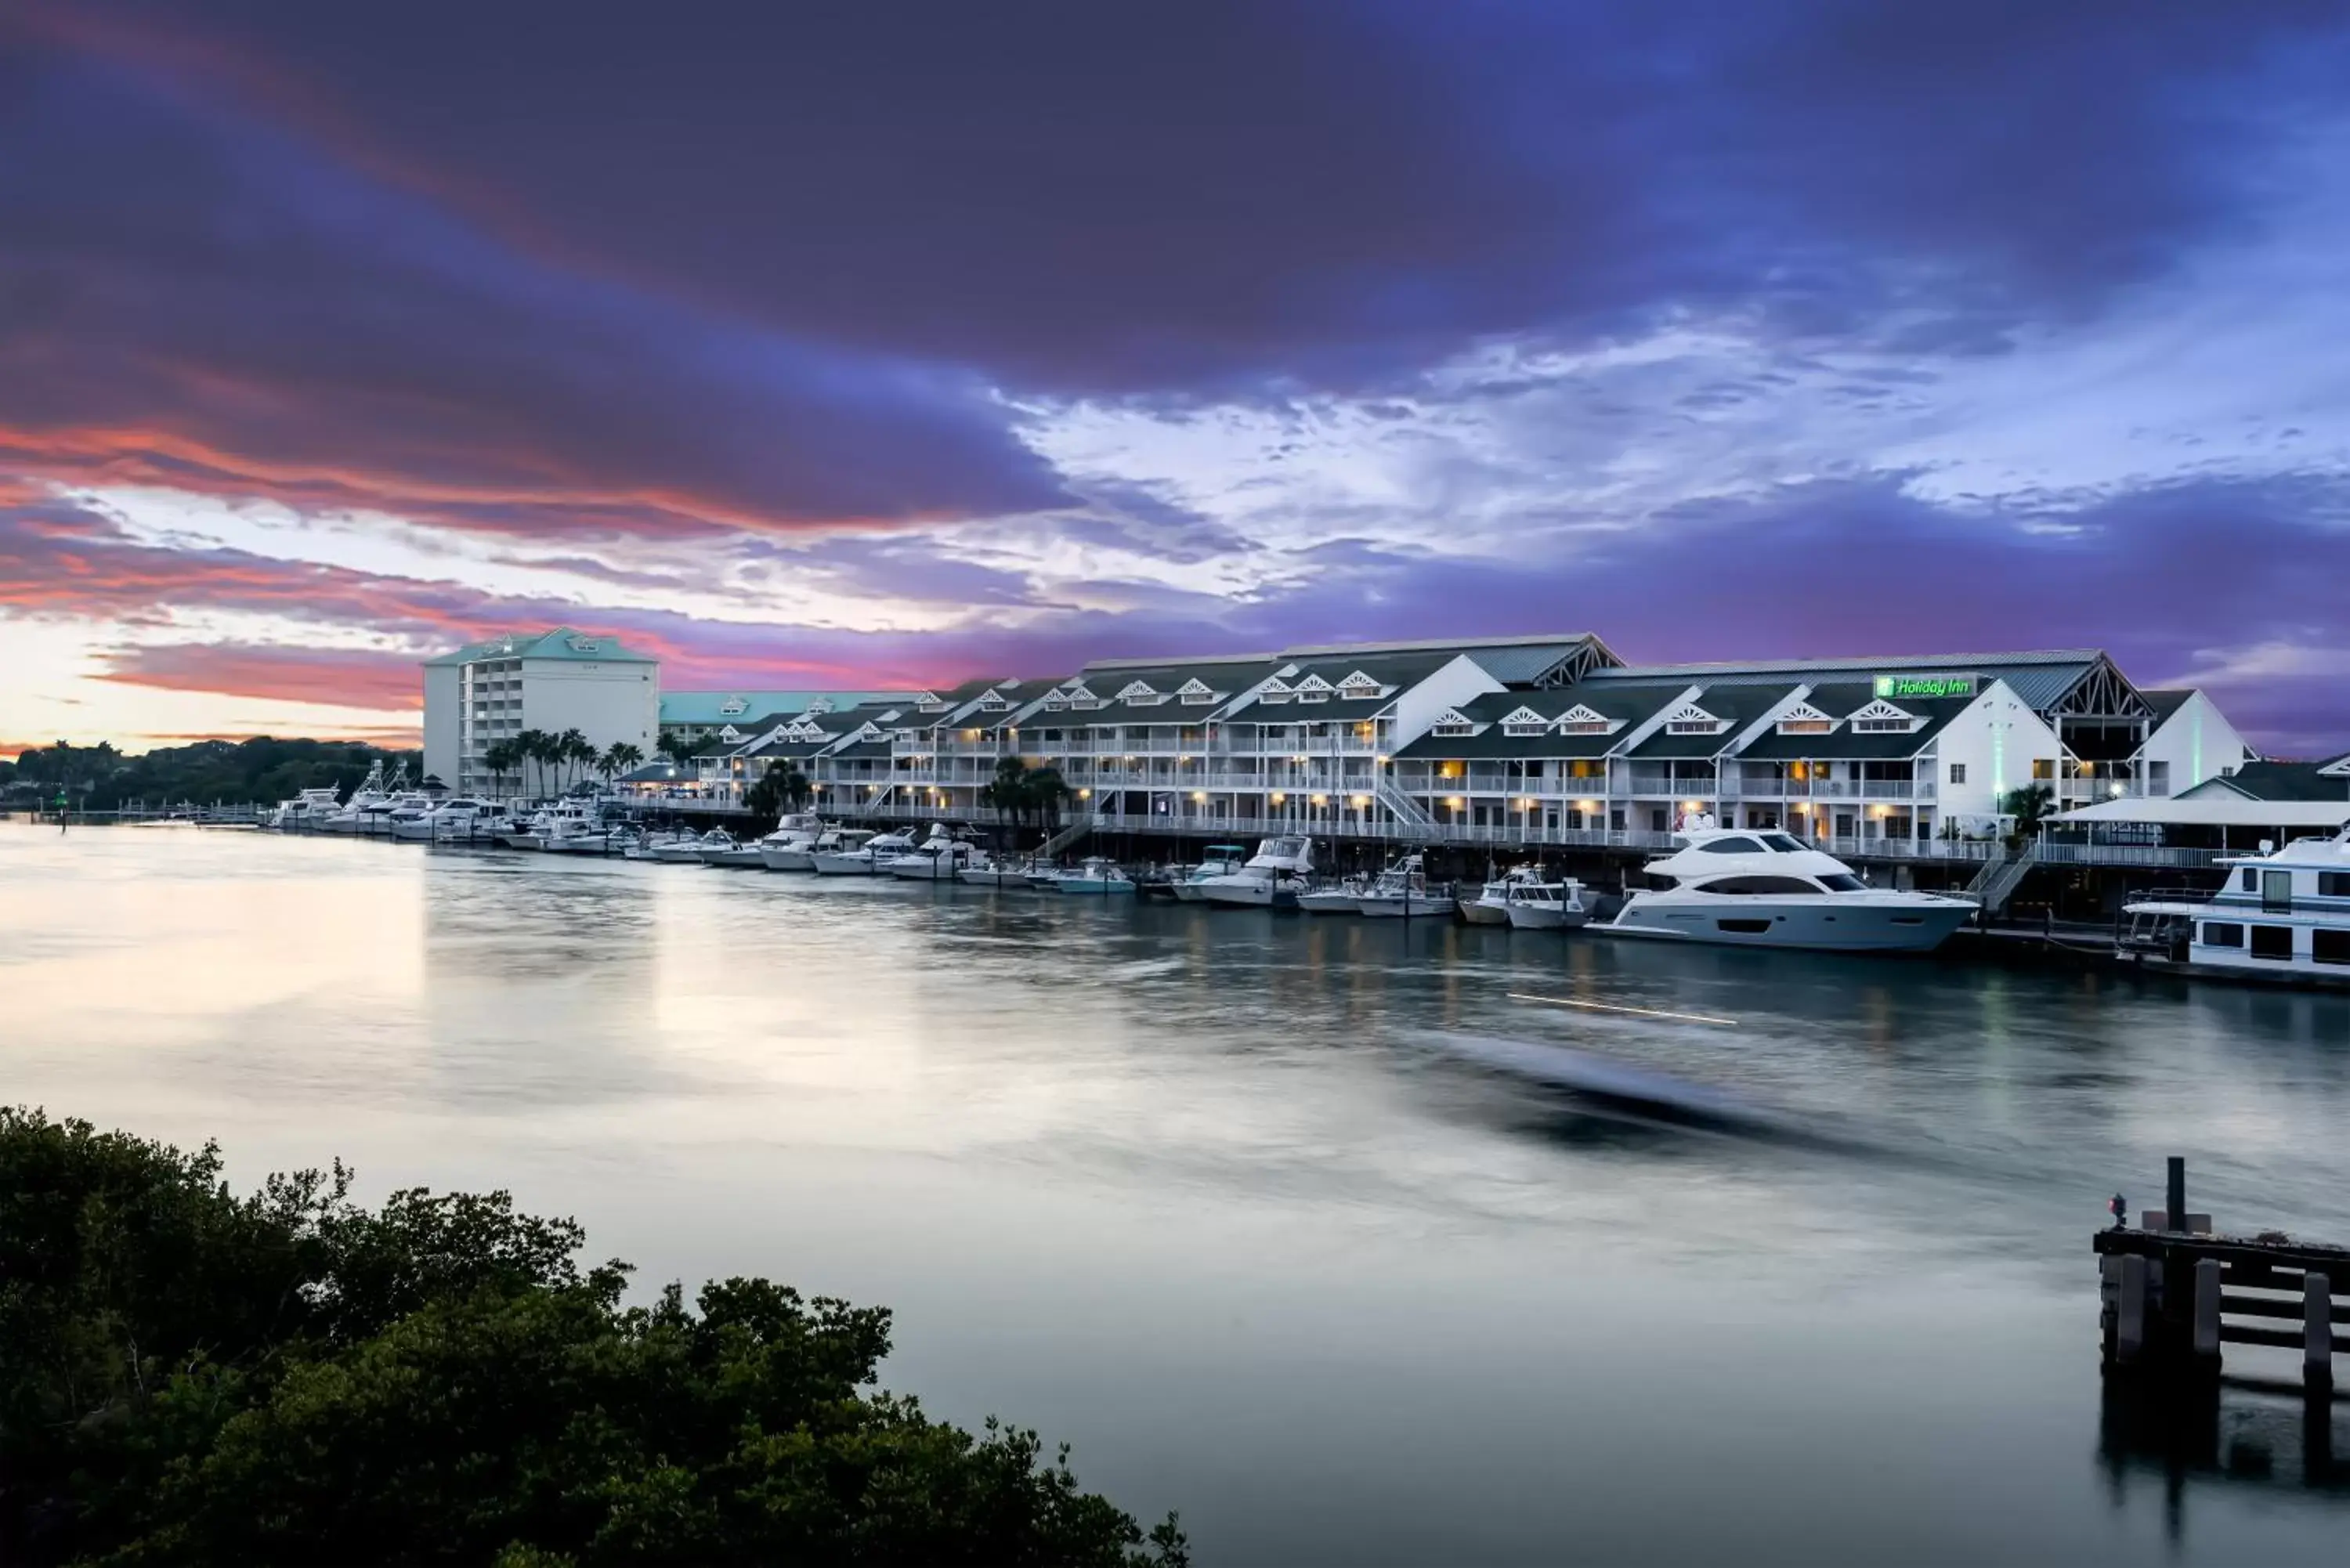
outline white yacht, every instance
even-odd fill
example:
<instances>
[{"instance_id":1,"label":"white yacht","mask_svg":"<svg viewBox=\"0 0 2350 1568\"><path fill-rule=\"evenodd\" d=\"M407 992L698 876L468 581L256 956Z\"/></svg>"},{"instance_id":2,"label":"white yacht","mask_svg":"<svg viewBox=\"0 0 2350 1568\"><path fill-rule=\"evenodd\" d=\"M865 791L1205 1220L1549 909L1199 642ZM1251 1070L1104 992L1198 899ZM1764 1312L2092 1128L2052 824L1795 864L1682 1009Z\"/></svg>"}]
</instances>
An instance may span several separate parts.
<instances>
[{"instance_id":1,"label":"white yacht","mask_svg":"<svg viewBox=\"0 0 2350 1568\"><path fill-rule=\"evenodd\" d=\"M1508 924L1515 929L1569 929L1580 928L1589 921L1591 911L1583 896L1584 888L1578 881L1568 879L1555 884L1534 880L1510 884L1504 911Z\"/></svg>"},{"instance_id":2,"label":"white yacht","mask_svg":"<svg viewBox=\"0 0 2350 1568\"><path fill-rule=\"evenodd\" d=\"M1319 915L1354 915L1359 913L1357 899L1368 890L1369 883L1357 877L1316 887L1299 892L1296 897L1296 906L1302 912Z\"/></svg>"},{"instance_id":3,"label":"white yacht","mask_svg":"<svg viewBox=\"0 0 2350 1568\"><path fill-rule=\"evenodd\" d=\"M2123 906L2129 921L2119 938L2120 950L2138 961L2196 975L2272 983L2350 985L2350 826L2334 836L2302 838L2260 855L2225 858L2228 881L2210 898L2158 895Z\"/></svg>"},{"instance_id":4,"label":"white yacht","mask_svg":"<svg viewBox=\"0 0 2350 1568\"><path fill-rule=\"evenodd\" d=\"M810 867L819 875L877 876L882 865L914 847L911 833L899 831L879 835L856 846L810 853Z\"/></svg>"},{"instance_id":5,"label":"white yacht","mask_svg":"<svg viewBox=\"0 0 2350 1568\"><path fill-rule=\"evenodd\" d=\"M507 836L506 841L511 846L551 852L571 852L583 847L593 838L596 850L603 847L604 832L596 812L587 803L574 799L557 803L536 811L518 832Z\"/></svg>"},{"instance_id":6,"label":"white yacht","mask_svg":"<svg viewBox=\"0 0 2350 1568\"><path fill-rule=\"evenodd\" d=\"M814 813L798 813L782 815L775 829L755 842L759 864L768 870L808 870L806 855L827 832L825 823Z\"/></svg>"},{"instance_id":7,"label":"white yacht","mask_svg":"<svg viewBox=\"0 0 2350 1568\"><path fill-rule=\"evenodd\" d=\"M296 796L280 803L270 819L270 826L284 831L296 831L317 828L340 807L339 791L330 785L302 789Z\"/></svg>"},{"instance_id":8,"label":"white yacht","mask_svg":"<svg viewBox=\"0 0 2350 1568\"><path fill-rule=\"evenodd\" d=\"M1513 888L1523 885L1544 885L1540 868L1532 865L1523 865L1510 869L1501 877L1484 882L1476 898L1462 898L1458 902L1459 912L1467 923L1482 925L1505 925L1509 923L1510 891Z\"/></svg>"},{"instance_id":9,"label":"white yacht","mask_svg":"<svg viewBox=\"0 0 2350 1568\"><path fill-rule=\"evenodd\" d=\"M630 860L655 861L661 847L675 844L698 842L698 836L685 828L648 828L639 832L622 849L623 857Z\"/></svg>"},{"instance_id":10,"label":"white yacht","mask_svg":"<svg viewBox=\"0 0 2350 1568\"><path fill-rule=\"evenodd\" d=\"M762 862L769 871L812 872L814 855L844 853L858 848L874 836L871 830L821 826L813 836L795 842L777 842L775 835L761 843Z\"/></svg>"},{"instance_id":11,"label":"white yacht","mask_svg":"<svg viewBox=\"0 0 2350 1568\"><path fill-rule=\"evenodd\" d=\"M986 853L976 845L935 827L926 841L888 860L878 868L897 879L953 882L963 867L987 864Z\"/></svg>"},{"instance_id":12,"label":"white yacht","mask_svg":"<svg viewBox=\"0 0 2350 1568\"><path fill-rule=\"evenodd\" d=\"M760 845L757 841L745 842L735 839L730 835L724 835L723 843L705 838L702 849L702 859L705 865L723 868L764 869L764 864Z\"/></svg>"},{"instance_id":13,"label":"white yacht","mask_svg":"<svg viewBox=\"0 0 2350 1568\"><path fill-rule=\"evenodd\" d=\"M1177 901L1201 902L1200 883L1211 877L1232 875L1240 871L1244 864L1245 851L1240 846L1212 846L1205 849L1199 865L1180 870L1169 880L1170 892Z\"/></svg>"},{"instance_id":14,"label":"white yacht","mask_svg":"<svg viewBox=\"0 0 2350 1568\"><path fill-rule=\"evenodd\" d=\"M430 841L463 840L471 838L481 826L497 814L497 808L490 803L472 797L459 796L444 800L420 817L395 823L395 836Z\"/></svg>"},{"instance_id":15,"label":"white yacht","mask_svg":"<svg viewBox=\"0 0 2350 1568\"><path fill-rule=\"evenodd\" d=\"M1450 918L1453 910L1453 900L1446 890L1430 888L1424 873L1422 856L1413 852L1383 870L1368 888L1355 898L1357 911L1367 918L1427 918L1439 915Z\"/></svg>"},{"instance_id":16,"label":"white yacht","mask_svg":"<svg viewBox=\"0 0 2350 1568\"><path fill-rule=\"evenodd\" d=\"M1056 890L1064 894L1085 895L1130 894L1136 892L1136 884L1116 862L1106 857L1087 857L1076 867L1064 873L1055 879Z\"/></svg>"},{"instance_id":17,"label":"white yacht","mask_svg":"<svg viewBox=\"0 0 2350 1568\"><path fill-rule=\"evenodd\" d=\"M1870 887L1844 863L1779 831L1714 828L1684 832L1685 847L1645 867L1650 887L1630 893L1614 920L1587 928L1609 935L1744 945L1847 951L1921 952L1931 950L1977 912L1972 900Z\"/></svg>"},{"instance_id":18,"label":"white yacht","mask_svg":"<svg viewBox=\"0 0 2350 1568\"><path fill-rule=\"evenodd\" d=\"M1280 836L1261 840L1254 855L1236 872L1198 879L1193 885L1202 901L1225 906L1295 908L1298 894L1309 885L1312 872L1311 839L1301 836Z\"/></svg>"},{"instance_id":19,"label":"white yacht","mask_svg":"<svg viewBox=\"0 0 2350 1568\"><path fill-rule=\"evenodd\" d=\"M723 830L713 828L694 838L676 840L657 846L650 857L659 864L703 864L705 851L733 847L733 838Z\"/></svg>"},{"instance_id":20,"label":"white yacht","mask_svg":"<svg viewBox=\"0 0 2350 1568\"><path fill-rule=\"evenodd\" d=\"M386 788L383 763L378 760L346 802L316 825L329 832L354 833L364 831L391 803L392 792Z\"/></svg>"}]
</instances>

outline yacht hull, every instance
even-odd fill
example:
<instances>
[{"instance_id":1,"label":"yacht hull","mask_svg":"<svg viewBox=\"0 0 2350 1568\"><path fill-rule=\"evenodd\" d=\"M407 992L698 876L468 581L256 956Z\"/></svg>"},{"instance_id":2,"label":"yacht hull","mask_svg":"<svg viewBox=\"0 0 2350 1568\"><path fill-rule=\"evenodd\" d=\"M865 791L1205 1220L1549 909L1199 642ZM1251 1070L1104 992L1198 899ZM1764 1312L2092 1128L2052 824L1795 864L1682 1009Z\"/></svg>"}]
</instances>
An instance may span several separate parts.
<instances>
[{"instance_id":1,"label":"yacht hull","mask_svg":"<svg viewBox=\"0 0 2350 1568\"><path fill-rule=\"evenodd\" d=\"M912 857L893 862L885 868L889 876L899 879L933 882L956 880L958 867L951 857Z\"/></svg>"},{"instance_id":2,"label":"yacht hull","mask_svg":"<svg viewBox=\"0 0 2350 1568\"><path fill-rule=\"evenodd\" d=\"M1562 905L1514 904L1506 912L1507 923L1514 929L1571 929L1582 927L1589 920L1588 911Z\"/></svg>"},{"instance_id":3,"label":"yacht hull","mask_svg":"<svg viewBox=\"0 0 2350 1568\"><path fill-rule=\"evenodd\" d=\"M969 885L995 888L1029 888L1031 884L1025 873L1014 869L993 867L964 867L956 873L956 879Z\"/></svg>"},{"instance_id":4,"label":"yacht hull","mask_svg":"<svg viewBox=\"0 0 2350 1568\"><path fill-rule=\"evenodd\" d=\"M733 868L764 868L764 863L760 851L751 846L733 849L704 850L701 857L705 865Z\"/></svg>"},{"instance_id":5,"label":"yacht hull","mask_svg":"<svg viewBox=\"0 0 2350 1568\"><path fill-rule=\"evenodd\" d=\"M1110 896L1135 893L1136 886L1131 880L1070 877L1058 880L1057 887L1060 893L1081 896Z\"/></svg>"},{"instance_id":6,"label":"yacht hull","mask_svg":"<svg viewBox=\"0 0 2350 1568\"><path fill-rule=\"evenodd\" d=\"M1344 889L1330 889L1321 891L1302 893L1297 896L1297 907L1302 912L1318 915L1354 915L1357 913L1356 893Z\"/></svg>"},{"instance_id":7,"label":"yacht hull","mask_svg":"<svg viewBox=\"0 0 2350 1568\"><path fill-rule=\"evenodd\" d=\"M1454 901L1449 898L1434 898L1424 895L1409 897L1388 897L1367 894L1357 896L1355 900L1357 913L1369 919L1413 919L1449 918L1452 912Z\"/></svg>"},{"instance_id":8,"label":"yacht hull","mask_svg":"<svg viewBox=\"0 0 2350 1568\"><path fill-rule=\"evenodd\" d=\"M660 845L650 852L650 858L658 863L697 865L702 863L702 851L698 845L690 844Z\"/></svg>"},{"instance_id":9,"label":"yacht hull","mask_svg":"<svg viewBox=\"0 0 2350 1568\"><path fill-rule=\"evenodd\" d=\"M1480 898L1457 900L1457 907L1461 916L1468 924L1490 926L1508 925L1513 923L1507 906L1489 903Z\"/></svg>"},{"instance_id":10,"label":"yacht hull","mask_svg":"<svg viewBox=\"0 0 2350 1568\"><path fill-rule=\"evenodd\" d=\"M810 857L810 869L821 876L858 876L869 877L877 875L878 869L871 857L861 854L813 854Z\"/></svg>"},{"instance_id":11,"label":"yacht hull","mask_svg":"<svg viewBox=\"0 0 2350 1568\"><path fill-rule=\"evenodd\" d=\"M1612 936L1732 945L1846 952L1919 953L1932 951L1974 914L1974 905L1960 903L1938 905L1860 905L1843 898L1813 902L1742 897L1734 899L1627 907L1613 922L1587 928Z\"/></svg>"},{"instance_id":12,"label":"yacht hull","mask_svg":"<svg viewBox=\"0 0 2350 1568\"><path fill-rule=\"evenodd\" d=\"M812 853L805 847L775 848L762 848L759 852L761 862L766 869L771 871L805 872L813 870Z\"/></svg>"}]
</instances>

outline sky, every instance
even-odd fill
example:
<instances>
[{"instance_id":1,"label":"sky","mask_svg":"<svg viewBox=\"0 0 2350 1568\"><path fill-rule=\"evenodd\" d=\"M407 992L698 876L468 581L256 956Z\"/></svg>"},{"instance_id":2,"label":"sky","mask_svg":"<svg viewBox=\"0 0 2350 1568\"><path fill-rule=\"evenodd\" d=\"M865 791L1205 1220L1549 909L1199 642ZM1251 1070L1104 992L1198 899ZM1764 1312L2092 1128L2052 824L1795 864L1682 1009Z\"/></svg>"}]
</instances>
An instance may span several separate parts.
<instances>
[{"instance_id":1,"label":"sky","mask_svg":"<svg viewBox=\"0 0 2350 1568\"><path fill-rule=\"evenodd\" d=\"M254 732L413 740L422 658L492 631L568 623L658 653L669 689L873 688L1069 671L1089 658L1261 650L1304 642L1588 629L1638 661L2104 647L2143 685L2203 684L2261 746L2298 756L2350 744L2350 10L2282 0L1490 3L1486 0L1189 0L1181 5L941 0L843 6L0 0L0 754L59 738L144 746Z\"/></svg>"}]
</instances>

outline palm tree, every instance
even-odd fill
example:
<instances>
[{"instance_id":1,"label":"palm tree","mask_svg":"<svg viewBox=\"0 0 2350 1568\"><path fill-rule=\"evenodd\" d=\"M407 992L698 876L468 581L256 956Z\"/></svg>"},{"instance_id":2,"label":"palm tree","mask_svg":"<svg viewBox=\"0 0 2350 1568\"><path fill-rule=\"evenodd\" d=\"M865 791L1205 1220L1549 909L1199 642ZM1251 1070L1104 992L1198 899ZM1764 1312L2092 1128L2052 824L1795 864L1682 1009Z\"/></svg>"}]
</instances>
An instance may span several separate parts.
<instances>
[{"instance_id":1,"label":"palm tree","mask_svg":"<svg viewBox=\"0 0 2350 1568\"><path fill-rule=\"evenodd\" d=\"M786 810L797 811L805 805L811 792L810 783L795 763L784 759L770 763L758 781L745 793L744 805L757 818L772 820Z\"/></svg>"},{"instance_id":2,"label":"palm tree","mask_svg":"<svg viewBox=\"0 0 2350 1568\"><path fill-rule=\"evenodd\" d=\"M2012 819L2012 842L2019 845L2035 838L2053 814L2054 802L2054 791L2048 784L2036 783L2011 791L2001 802L2001 811Z\"/></svg>"},{"instance_id":3,"label":"palm tree","mask_svg":"<svg viewBox=\"0 0 2350 1568\"><path fill-rule=\"evenodd\" d=\"M1058 829L1062 807L1071 794L1057 768L1044 767L1026 772L1021 782L1021 794L1038 824L1048 835Z\"/></svg>"},{"instance_id":4,"label":"palm tree","mask_svg":"<svg viewBox=\"0 0 2350 1568\"><path fill-rule=\"evenodd\" d=\"M544 732L535 729L525 729L512 738L510 743L512 759L518 768L523 763L538 764L543 759L543 752L547 737Z\"/></svg>"},{"instance_id":5,"label":"palm tree","mask_svg":"<svg viewBox=\"0 0 2350 1568\"><path fill-rule=\"evenodd\" d=\"M593 766L599 754L579 729L574 728L564 731L557 742L557 761L575 769L582 765ZM576 783L577 775L575 772L569 778Z\"/></svg>"},{"instance_id":6,"label":"palm tree","mask_svg":"<svg viewBox=\"0 0 2350 1568\"><path fill-rule=\"evenodd\" d=\"M597 765L608 786L616 776L631 771L644 761L643 751L633 743L625 742L615 742L601 754Z\"/></svg>"},{"instance_id":7,"label":"palm tree","mask_svg":"<svg viewBox=\"0 0 2350 1568\"><path fill-rule=\"evenodd\" d=\"M1024 763L1017 756L1007 756L998 761L993 779L979 791L979 801L997 812L1000 826L1007 818L1015 840L1029 806L1028 787L1028 771Z\"/></svg>"}]
</instances>

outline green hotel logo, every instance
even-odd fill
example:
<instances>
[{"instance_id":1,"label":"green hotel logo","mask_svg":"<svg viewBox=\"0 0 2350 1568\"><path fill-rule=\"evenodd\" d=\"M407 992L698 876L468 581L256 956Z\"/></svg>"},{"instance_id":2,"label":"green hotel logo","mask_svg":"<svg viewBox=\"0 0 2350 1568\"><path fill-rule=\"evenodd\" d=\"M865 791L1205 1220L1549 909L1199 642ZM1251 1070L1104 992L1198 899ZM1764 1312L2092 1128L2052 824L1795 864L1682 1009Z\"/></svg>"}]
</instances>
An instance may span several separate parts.
<instances>
[{"instance_id":1,"label":"green hotel logo","mask_svg":"<svg viewBox=\"0 0 2350 1568\"><path fill-rule=\"evenodd\" d=\"M1917 699L1970 697L1976 694L1976 677L1971 674L1937 675L1880 675L1874 680L1877 697L1887 699L1912 698Z\"/></svg>"}]
</instances>

